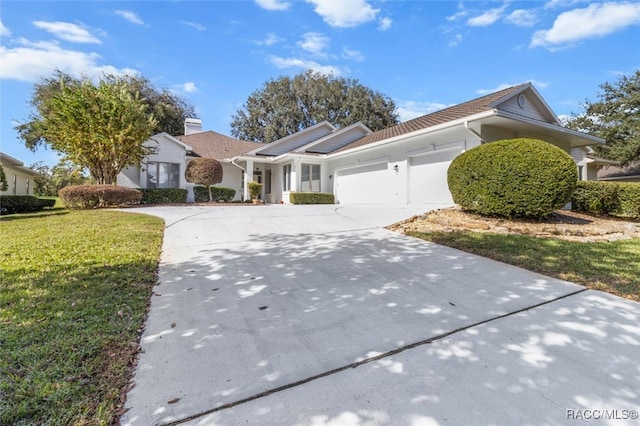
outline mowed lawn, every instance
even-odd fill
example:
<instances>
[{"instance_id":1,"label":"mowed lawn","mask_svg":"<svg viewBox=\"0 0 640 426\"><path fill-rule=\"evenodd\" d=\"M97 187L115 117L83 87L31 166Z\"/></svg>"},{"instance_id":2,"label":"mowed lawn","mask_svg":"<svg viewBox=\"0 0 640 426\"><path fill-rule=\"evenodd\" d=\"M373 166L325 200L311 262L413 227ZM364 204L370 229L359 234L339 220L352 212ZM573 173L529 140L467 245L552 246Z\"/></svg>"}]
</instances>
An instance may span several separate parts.
<instances>
[{"instance_id":1,"label":"mowed lawn","mask_svg":"<svg viewBox=\"0 0 640 426\"><path fill-rule=\"evenodd\" d=\"M546 275L578 283L592 289L604 291L636 301L640 301L640 238L610 242L587 243L566 241L549 238L539 238L528 236L467 232L437 232L429 233L413 232L409 235L520 267Z\"/></svg>"},{"instance_id":2,"label":"mowed lawn","mask_svg":"<svg viewBox=\"0 0 640 426\"><path fill-rule=\"evenodd\" d=\"M137 341L145 316L152 287L155 282L164 226L162 220L150 216L111 211L69 211L58 209L53 211L0 217L0 425L65 424L88 425L109 424L113 421L137 348Z\"/></svg>"}]
</instances>

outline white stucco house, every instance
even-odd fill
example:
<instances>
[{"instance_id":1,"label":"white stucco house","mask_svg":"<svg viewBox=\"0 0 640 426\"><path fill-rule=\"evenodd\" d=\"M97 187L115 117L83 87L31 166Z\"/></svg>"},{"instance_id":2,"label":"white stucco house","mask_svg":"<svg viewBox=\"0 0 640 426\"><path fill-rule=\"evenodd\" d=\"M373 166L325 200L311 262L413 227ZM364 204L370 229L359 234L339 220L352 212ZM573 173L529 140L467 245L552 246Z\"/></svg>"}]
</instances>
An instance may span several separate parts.
<instances>
[{"instance_id":1,"label":"white stucco house","mask_svg":"<svg viewBox=\"0 0 640 426\"><path fill-rule=\"evenodd\" d=\"M24 166L23 162L4 153L0 153L0 163L2 166L7 179L8 187L7 191L0 191L0 195L33 195L34 191L34 179L40 176L40 174L29 168Z\"/></svg>"},{"instance_id":2,"label":"white stucco house","mask_svg":"<svg viewBox=\"0 0 640 426\"><path fill-rule=\"evenodd\" d=\"M582 180L594 179L597 166L590 154L589 146L604 143L602 139L563 127L560 121L530 82L508 88L375 132L360 123L339 129L325 121L269 144L242 141L210 131L201 132L199 120L187 120L184 136L173 137L166 134L155 135L148 143L157 145L157 153L149 157L143 167L126 169L118 178L118 184L137 187L189 187L184 180L184 169L190 159L199 156L216 158L224 164L224 180L221 185L237 189L237 198L247 199L246 183L254 179L264 184L261 197L268 203L288 203L290 191L334 193L337 204L405 204L452 203L447 183L447 169L452 160L462 152L484 143L518 137L532 137L547 141L563 149L574 158Z\"/></svg>"}]
</instances>

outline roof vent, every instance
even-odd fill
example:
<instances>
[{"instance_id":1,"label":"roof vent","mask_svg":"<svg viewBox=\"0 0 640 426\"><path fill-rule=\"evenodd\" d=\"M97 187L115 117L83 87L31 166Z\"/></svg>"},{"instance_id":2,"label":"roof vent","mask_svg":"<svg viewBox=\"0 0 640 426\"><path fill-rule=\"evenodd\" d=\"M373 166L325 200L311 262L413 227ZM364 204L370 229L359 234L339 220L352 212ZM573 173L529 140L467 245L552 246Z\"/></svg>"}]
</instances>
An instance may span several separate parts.
<instances>
[{"instance_id":1,"label":"roof vent","mask_svg":"<svg viewBox=\"0 0 640 426\"><path fill-rule=\"evenodd\" d=\"M185 121L184 135L189 135L202 132L202 121L201 119L191 118L186 118Z\"/></svg>"}]
</instances>

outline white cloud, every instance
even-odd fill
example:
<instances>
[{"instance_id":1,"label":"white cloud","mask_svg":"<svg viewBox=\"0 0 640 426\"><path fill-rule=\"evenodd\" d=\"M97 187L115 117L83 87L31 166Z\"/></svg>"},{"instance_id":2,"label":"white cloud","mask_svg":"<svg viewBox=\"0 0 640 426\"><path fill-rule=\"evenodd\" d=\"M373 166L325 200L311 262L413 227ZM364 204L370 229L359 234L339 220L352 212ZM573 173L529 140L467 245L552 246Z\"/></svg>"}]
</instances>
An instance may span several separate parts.
<instances>
[{"instance_id":1,"label":"white cloud","mask_svg":"<svg viewBox=\"0 0 640 426\"><path fill-rule=\"evenodd\" d=\"M256 44L259 45L272 46L283 40L281 38L277 37L277 35L273 33L268 33L265 39L261 40L257 40L253 42Z\"/></svg>"},{"instance_id":2,"label":"white cloud","mask_svg":"<svg viewBox=\"0 0 640 426\"><path fill-rule=\"evenodd\" d=\"M194 22L184 21L180 21L185 25L190 26L199 31L203 31L207 29L207 27L201 24Z\"/></svg>"},{"instance_id":3,"label":"white cloud","mask_svg":"<svg viewBox=\"0 0 640 426\"><path fill-rule=\"evenodd\" d=\"M530 47L542 46L551 48L551 50L566 46L585 39L605 36L614 32L635 24L640 24L640 3L594 3L585 8L571 10L560 14L556 19L551 29L537 31L533 36Z\"/></svg>"},{"instance_id":4,"label":"white cloud","mask_svg":"<svg viewBox=\"0 0 640 426\"><path fill-rule=\"evenodd\" d=\"M450 40L448 44L450 47L454 47L458 45L462 42L463 38L463 36L462 35L458 33Z\"/></svg>"},{"instance_id":5,"label":"white cloud","mask_svg":"<svg viewBox=\"0 0 640 426\"><path fill-rule=\"evenodd\" d=\"M190 93L194 93L198 91L198 89L195 84L194 82L187 82L182 85L182 88L185 92Z\"/></svg>"},{"instance_id":6,"label":"white cloud","mask_svg":"<svg viewBox=\"0 0 640 426\"><path fill-rule=\"evenodd\" d=\"M375 9L364 0L305 0L309 3L315 5L315 12L322 17L325 22L330 26L344 28L355 27L365 23L376 19L376 15L379 13L380 9Z\"/></svg>"},{"instance_id":7,"label":"white cloud","mask_svg":"<svg viewBox=\"0 0 640 426\"><path fill-rule=\"evenodd\" d=\"M385 31L391 28L393 22L390 18L386 17L384 17L379 19L379 24L378 29L381 31Z\"/></svg>"},{"instance_id":8,"label":"white cloud","mask_svg":"<svg viewBox=\"0 0 640 426\"><path fill-rule=\"evenodd\" d=\"M347 47L343 47L342 53L342 57L346 59L353 60L359 62L363 61L365 58L363 54L360 51L348 49Z\"/></svg>"},{"instance_id":9,"label":"white cloud","mask_svg":"<svg viewBox=\"0 0 640 426\"><path fill-rule=\"evenodd\" d=\"M445 104L433 102L402 101L396 101L397 111L400 121L403 122L440 110L450 106Z\"/></svg>"},{"instance_id":10,"label":"white cloud","mask_svg":"<svg viewBox=\"0 0 640 426\"><path fill-rule=\"evenodd\" d=\"M463 3L459 3L457 7L458 11L453 15L448 16L445 18L449 21L453 21L465 17L469 15L469 11L465 9L464 5Z\"/></svg>"},{"instance_id":11,"label":"white cloud","mask_svg":"<svg viewBox=\"0 0 640 426\"><path fill-rule=\"evenodd\" d=\"M297 45L304 50L318 56L326 56L325 50L329 47L330 38L320 33L316 32L309 32L302 35L302 39L296 43Z\"/></svg>"},{"instance_id":12,"label":"white cloud","mask_svg":"<svg viewBox=\"0 0 640 426\"><path fill-rule=\"evenodd\" d=\"M544 9L551 9L565 7L569 7L574 5L578 3L582 3L590 1L591 0L550 0L544 5Z\"/></svg>"},{"instance_id":13,"label":"white cloud","mask_svg":"<svg viewBox=\"0 0 640 426\"><path fill-rule=\"evenodd\" d=\"M342 70L338 67L327 65L321 65L314 61L297 58L284 58L273 55L269 57L269 62L277 68L279 69L296 68L300 68L304 70L310 69L317 72L328 75L329 73L337 76L342 74Z\"/></svg>"},{"instance_id":14,"label":"white cloud","mask_svg":"<svg viewBox=\"0 0 640 426\"><path fill-rule=\"evenodd\" d=\"M539 80L531 79L522 82L516 83L503 83L492 89L480 89L476 90L476 94L484 95L500 91L507 88L522 84L526 82L531 82L536 88L543 89L549 86L548 82L541 81Z\"/></svg>"},{"instance_id":15,"label":"white cloud","mask_svg":"<svg viewBox=\"0 0 640 426\"><path fill-rule=\"evenodd\" d=\"M504 20L510 23L519 26L528 27L532 27L537 21L537 15L534 10L528 9L530 10L518 9L510 13Z\"/></svg>"},{"instance_id":16,"label":"white cloud","mask_svg":"<svg viewBox=\"0 0 640 426\"><path fill-rule=\"evenodd\" d=\"M0 36L2 37L11 35L11 31L5 26L4 25L0 19Z\"/></svg>"},{"instance_id":17,"label":"white cloud","mask_svg":"<svg viewBox=\"0 0 640 426\"><path fill-rule=\"evenodd\" d=\"M90 34L86 29L81 27L78 25L71 23L56 21L34 21L33 25L48 32L61 39L78 43L90 43L101 44L100 40Z\"/></svg>"},{"instance_id":18,"label":"white cloud","mask_svg":"<svg viewBox=\"0 0 640 426\"><path fill-rule=\"evenodd\" d=\"M470 18L466 21L469 26L487 26L491 25L501 18L506 8L506 5L501 6L503 7L491 9L486 11L480 15Z\"/></svg>"},{"instance_id":19,"label":"white cloud","mask_svg":"<svg viewBox=\"0 0 640 426\"><path fill-rule=\"evenodd\" d=\"M262 8L267 10L276 11L282 11L290 9L290 3L285 1L279 0L255 0L255 3Z\"/></svg>"},{"instance_id":20,"label":"white cloud","mask_svg":"<svg viewBox=\"0 0 640 426\"><path fill-rule=\"evenodd\" d=\"M115 14L134 24L140 25L144 25L144 23L137 15L137 14L131 11L125 10L115 10Z\"/></svg>"},{"instance_id":21,"label":"white cloud","mask_svg":"<svg viewBox=\"0 0 640 426\"><path fill-rule=\"evenodd\" d=\"M95 76L105 73L117 75L125 74L134 75L138 71L128 68L119 69L110 65L99 65L100 54L63 49L56 41L38 42L31 42L22 38L17 41L22 46L13 48L9 48L5 46L0 46L0 61L3 65L0 69L0 79L27 81L34 82L42 77L47 76L57 69L76 76L86 75Z\"/></svg>"}]
</instances>

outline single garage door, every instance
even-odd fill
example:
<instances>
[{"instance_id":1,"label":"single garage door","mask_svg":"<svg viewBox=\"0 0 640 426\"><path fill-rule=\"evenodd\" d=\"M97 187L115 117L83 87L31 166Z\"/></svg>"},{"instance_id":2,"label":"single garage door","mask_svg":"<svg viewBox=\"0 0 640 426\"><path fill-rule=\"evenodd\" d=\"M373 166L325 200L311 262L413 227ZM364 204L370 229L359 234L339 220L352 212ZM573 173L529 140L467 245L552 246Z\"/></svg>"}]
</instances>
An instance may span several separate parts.
<instances>
[{"instance_id":1,"label":"single garage door","mask_svg":"<svg viewBox=\"0 0 640 426\"><path fill-rule=\"evenodd\" d=\"M453 159L462 152L462 148L453 148L409 158L408 185L409 203L414 204L447 203L453 203L447 182L447 170Z\"/></svg>"},{"instance_id":2,"label":"single garage door","mask_svg":"<svg viewBox=\"0 0 640 426\"><path fill-rule=\"evenodd\" d=\"M395 193L390 186L390 173L387 162L368 165L336 171L335 192L337 200L340 204L383 204L392 202Z\"/></svg>"}]
</instances>

